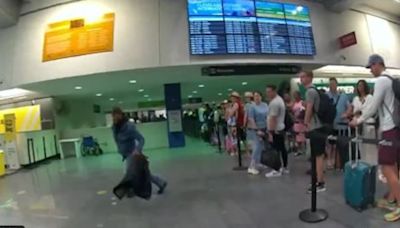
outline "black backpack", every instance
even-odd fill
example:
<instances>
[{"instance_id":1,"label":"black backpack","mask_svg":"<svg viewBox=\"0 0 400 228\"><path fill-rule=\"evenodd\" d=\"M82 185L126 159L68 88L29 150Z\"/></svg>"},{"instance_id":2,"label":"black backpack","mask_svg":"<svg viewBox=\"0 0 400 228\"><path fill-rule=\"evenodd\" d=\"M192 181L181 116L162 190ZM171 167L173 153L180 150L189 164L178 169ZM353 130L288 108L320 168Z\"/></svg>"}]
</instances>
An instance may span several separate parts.
<instances>
[{"instance_id":1,"label":"black backpack","mask_svg":"<svg viewBox=\"0 0 400 228\"><path fill-rule=\"evenodd\" d=\"M285 126L285 131L291 131L293 129L294 123L293 117L291 115L288 109L286 109L285 114L284 122Z\"/></svg>"},{"instance_id":2,"label":"black backpack","mask_svg":"<svg viewBox=\"0 0 400 228\"><path fill-rule=\"evenodd\" d=\"M311 88L315 90L318 92L320 100L318 109L319 110L315 111L316 107L314 107L314 111L317 115L317 116L323 125L330 128L333 128L333 124L336 116L336 107L337 103L335 104L333 99L330 98L326 93L322 92L317 89L313 87ZM340 98L339 96L338 101Z\"/></svg>"},{"instance_id":3,"label":"black backpack","mask_svg":"<svg viewBox=\"0 0 400 228\"><path fill-rule=\"evenodd\" d=\"M394 123L395 121L396 126L400 127L400 79L398 78L393 78L392 76L386 75L382 75L388 78L392 81L392 88L395 98L395 105L394 112L392 115ZM388 108L386 105L385 106L385 108Z\"/></svg>"}]
</instances>

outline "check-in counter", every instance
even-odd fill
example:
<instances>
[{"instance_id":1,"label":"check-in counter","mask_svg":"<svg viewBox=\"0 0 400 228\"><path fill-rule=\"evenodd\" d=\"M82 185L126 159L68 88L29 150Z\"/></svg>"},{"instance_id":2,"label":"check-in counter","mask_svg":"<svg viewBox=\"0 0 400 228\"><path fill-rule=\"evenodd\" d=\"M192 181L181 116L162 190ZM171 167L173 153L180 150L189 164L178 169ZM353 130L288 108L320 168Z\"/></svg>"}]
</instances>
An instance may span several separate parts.
<instances>
[{"instance_id":1,"label":"check-in counter","mask_svg":"<svg viewBox=\"0 0 400 228\"><path fill-rule=\"evenodd\" d=\"M19 161L21 166L27 165L31 165L49 158L53 157L58 154L57 139L57 135L55 130L44 130L42 131L35 131L31 132L17 133L16 140Z\"/></svg>"},{"instance_id":2,"label":"check-in counter","mask_svg":"<svg viewBox=\"0 0 400 228\"><path fill-rule=\"evenodd\" d=\"M35 164L36 163L55 156L58 154L57 140L58 140L57 134L55 130L44 130L40 131L22 132L16 134L16 138L15 140L18 157L19 164L23 166ZM4 135L0 135L0 141L4 141Z\"/></svg>"}]
</instances>

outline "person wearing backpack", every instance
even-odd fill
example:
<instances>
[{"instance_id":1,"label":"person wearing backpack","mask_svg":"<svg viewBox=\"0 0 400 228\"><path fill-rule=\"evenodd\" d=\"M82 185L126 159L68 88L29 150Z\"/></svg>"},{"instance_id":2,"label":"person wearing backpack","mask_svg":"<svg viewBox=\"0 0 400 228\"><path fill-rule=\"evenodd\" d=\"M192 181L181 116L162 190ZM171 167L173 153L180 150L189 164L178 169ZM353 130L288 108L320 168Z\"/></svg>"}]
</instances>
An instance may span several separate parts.
<instances>
[{"instance_id":1,"label":"person wearing backpack","mask_svg":"<svg viewBox=\"0 0 400 228\"><path fill-rule=\"evenodd\" d=\"M382 139L390 142L394 142L394 145L380 145L378 152L378 164L381 166L383 174L387 180L389 191L387 198L382 199L377 202L377 207L384 208L390 212L384 215L385 221L392 222L400 220L400 187L398 173L398 165L400 154L400 148L398 142L400 138L399 120L400 116L400 79L394 79L386 70L384 60L381 56L374 54L369 57L368 65L366 67L370 69L372 74L376 77L374 92L371 103L363 112L360 117L352 120L350 124L352 126L357 126L363 123L372 117L378 112L379 118L381 136Z\"/></svg>"},{"instance_id":2,"label":"person wearing backpack","mask_svg":"<svg viewBox=\"0 0 400 228\"><path fill-rule=\"evenodd\" d=\"M303 86L307 89L305 99L306 107L304 122L307 130L307 134L310 140L310 145L311 153L316 159L316 180L317 178L316 188L317 192L321 192L326 191L326 188L324 174L324 166L325 152L326 140L329 133L329 129L333 127L333 124L336 113L336 108L331 99L324 93L315 88L313 84L313 72L303 71L298 74L298 75ZM308 190L308 194L312 192L311 185Z\"/></svg>"}]
</instances>

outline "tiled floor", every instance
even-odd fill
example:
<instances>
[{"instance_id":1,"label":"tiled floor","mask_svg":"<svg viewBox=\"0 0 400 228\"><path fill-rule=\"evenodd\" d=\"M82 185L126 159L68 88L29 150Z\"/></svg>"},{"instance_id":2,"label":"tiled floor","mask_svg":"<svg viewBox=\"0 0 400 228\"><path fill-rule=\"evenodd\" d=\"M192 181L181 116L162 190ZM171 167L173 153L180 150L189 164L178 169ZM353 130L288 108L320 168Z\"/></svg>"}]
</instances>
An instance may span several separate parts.
<instances>
[{"instance_id":1,"label":"tiled floor","mask_svg":"<svg viewBox=\"0 0 400 228\"><path fill-rule=\"evenodd\" d=\"M249 176L244 172L235 172L230 169L235 165L233 158L215 153L215 149L197 141L190 141L186 148L174 150L165 149L146 152L150 157L153 172L160 174L169 181L169 187L165 195L160 196L156 195L149 201L134 199L120 201L114 200L111 190L122 176L122 165L120 157L116 154L109 154L99 157L90 157L79 160L72 158L62 161L54 161L31 170L25 170L13 175L0 179L0 225L22 224L29 228L68 228L77 227L148 228L152 227L173 228L236 228L243 227L282 228L322 227L326 228L357 227L363 228L368 227L400 227L400 223L389 224L383 221L383 210L371 209L363 213L358 213L344 204L342 194L342 178L340 173L328 173L328 191L319 195L319 205L330 213L330 217L325 223L309 225L298 220L298 212L309 206L310 197L304 193L310 179L304 175L308 164L304 158L292 158L291 174L280 178L268 180L263 176ZM382 186L379 186L379 193L382 193Z\"/></svg>"}]
</instances>

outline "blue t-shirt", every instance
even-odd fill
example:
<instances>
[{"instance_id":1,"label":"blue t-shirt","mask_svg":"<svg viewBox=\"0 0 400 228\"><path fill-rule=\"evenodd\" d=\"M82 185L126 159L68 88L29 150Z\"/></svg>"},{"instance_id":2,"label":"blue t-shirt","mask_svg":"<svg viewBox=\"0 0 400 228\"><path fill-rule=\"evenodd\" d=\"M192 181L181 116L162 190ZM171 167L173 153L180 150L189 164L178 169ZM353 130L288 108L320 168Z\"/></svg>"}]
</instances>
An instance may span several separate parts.
<instances>
[{"instance_id":1,"label":"blue t-shirt","mask_svg":"<svg viewBox=\"0 0 400 228\"><path fill-rule=\"evenodd\" d=\"M332 99L333 99L334 104L336 104L336 116L334 122L334 129L339 130L347 129L347 126L343 125L339 125L338 123L348 123L348 121L346 118L342 118L342 115L346 112L348 107L350 103L349 99L347 95L343 93L340 93L334 94L330 92L327 92L327 95Z\"/></svg>"},{"instance_id":2,"label":"blue t-shirt","mask_svg":"<svg viewBox=\"0 0 400 228\"><path fill-rule=\"evenodd\" d=\"M251 106L249 113L249 118L250 118L254 119L257 128L260 129L266 129L267 127L268 106L266 103L262 102L258 105L254 103Z\"/></svg>"}]
</instances>

